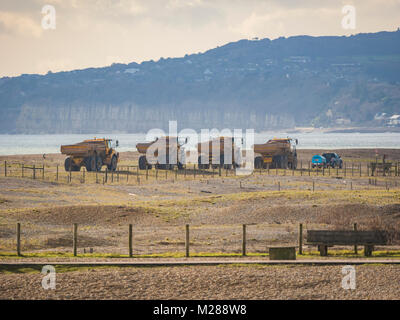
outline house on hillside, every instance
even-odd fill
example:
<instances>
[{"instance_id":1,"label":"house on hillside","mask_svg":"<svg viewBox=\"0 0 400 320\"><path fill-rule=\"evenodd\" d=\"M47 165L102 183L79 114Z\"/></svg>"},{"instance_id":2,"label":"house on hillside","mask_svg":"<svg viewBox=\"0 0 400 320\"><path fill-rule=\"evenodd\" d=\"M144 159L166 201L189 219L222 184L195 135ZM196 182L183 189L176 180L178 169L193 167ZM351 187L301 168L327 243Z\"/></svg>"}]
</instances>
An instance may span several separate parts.
<instances>
[{"instance_id":1,"label":"house on hillside","mask_svg":"<svg viewBox=\"0 0 400 320\"><path fill-rule=\"evenodd\" d=\"M392 115L388 120L387 124L390 126L400 126L400 115Z\"/></svg>"}]
</instances>

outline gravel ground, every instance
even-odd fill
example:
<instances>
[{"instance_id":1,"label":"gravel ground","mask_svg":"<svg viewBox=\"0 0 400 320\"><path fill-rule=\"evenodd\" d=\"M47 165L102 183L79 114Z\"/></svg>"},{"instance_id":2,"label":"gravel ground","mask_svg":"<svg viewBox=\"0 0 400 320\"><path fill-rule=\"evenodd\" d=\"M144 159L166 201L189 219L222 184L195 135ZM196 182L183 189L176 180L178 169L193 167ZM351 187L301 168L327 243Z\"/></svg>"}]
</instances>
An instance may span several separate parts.
<instances>
[{"instance_id":1,"label":"gravel ground","mask_svg":"<svg viewBox=\"0 0 400 320\"><path fill-rule=\"evenodd\" d=\"M94 269L61 273L57 273L57 285L55 290L45 290L40 286L43 275L36 273L17 273L0 275L0 299L7 299L400 299L400 267L391 265L386 266L378 265L369 266L364 265L356 267L356 290L344 290L341 285L342 281L342 266L226 266L204 267L200 266L180 267L122 268Z\"/></svg>"}]
</instances>

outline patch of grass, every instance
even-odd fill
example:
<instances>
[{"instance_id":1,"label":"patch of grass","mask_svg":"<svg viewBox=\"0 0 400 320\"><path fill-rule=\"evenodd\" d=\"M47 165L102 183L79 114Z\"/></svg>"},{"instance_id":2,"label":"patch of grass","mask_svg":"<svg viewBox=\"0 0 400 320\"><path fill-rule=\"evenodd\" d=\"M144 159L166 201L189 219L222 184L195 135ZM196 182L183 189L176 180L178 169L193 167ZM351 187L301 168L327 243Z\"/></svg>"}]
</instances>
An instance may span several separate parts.
<instances>
[{"instance_id":1,"label":"patch of grass","mask_svg":"<svg viewBox=\"0 0 400 320\"><path fill-rule=\"evenodd\" d=\"M364 251L359 249L357 254L355 254L353 250L328 250L328 256L335 257L358 258L365 258L364 253ZM386 251L373 251L372 256L372 258L390 258L388 257L396 258L400 258L400 250L394 250L390 251L384 250ZM320 255L319 251L303 251L302 255L297 257L312 258L316 258L320 257Z\"/></svg>"},{"instance_id":2,"label":"patch of grass","mask_svg":"<svg viewBox=\"0 0 400 320\"><path fill-rule=\"evenodd\" d=\"M114 269L129 268L149 268L147 267L139 266L135 267L131 266L125 266L121 265L119 266L97 265L72 266L64 265L59 265L55 264L57 265L53 265L57 273L74 272L86 272L94 270ZM22 273L26 274L35 273L41 273L43 265L28 266L4 265L0 265L0 274L13 274L18 273L18 274ZM151 267L153 266L148 266Z\"/></svg>"},{"instance_id":3,"label":"patch of grass","mask_svg":"<svg viewBox=\"0 0 400 320\"><path fill-rule=\"evenodd\" d=\"M16 253L12 252L0 252L0 259L13 259L36 258L74 258L73 254L69 252L40 252L24 253L20 258ZM143 254L133 255L133 258L185 258L185 252L166 252L164 253ZM189 257L238 257L242 256L241 253L208 252L200 252L198 253L191 253ZM93 253L93 254L78 254L75 258L79 259L80 258L128 258L130 257L126 254ZM248 253L247 256L254 256L258 257L267 256L269 255L266 253Z\"/></svg>"}]
</instances>

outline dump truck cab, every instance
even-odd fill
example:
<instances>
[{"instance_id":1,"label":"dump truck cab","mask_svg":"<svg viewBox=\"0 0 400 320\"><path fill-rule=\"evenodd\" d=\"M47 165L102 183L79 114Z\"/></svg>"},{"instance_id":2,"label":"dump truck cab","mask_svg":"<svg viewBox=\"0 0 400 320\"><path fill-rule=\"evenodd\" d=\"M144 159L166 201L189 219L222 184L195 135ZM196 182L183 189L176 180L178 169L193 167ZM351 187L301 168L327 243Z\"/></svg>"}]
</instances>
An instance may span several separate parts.
<instances>
[{"instance_id":1,"label":"dump truck cab","mask_svg":"<svg viewBox=\"0 0 400 320\"><path fill-rule=\"evenodd\" d=\"M99 139L95 138L93 139L85 140L79 143L71 145L61 145L61 153L69 156L65 160L64 166L66 171L80 171L81 167L84 165L87 171L101 171L102 166L106 164L108 171L115 171L117 168L117 164L119 160L119 154L115 149L119 144L117 140L115 143L115 148L112 143L113 139L104 139L106 138Z\"/></svg>"}]
</instances>

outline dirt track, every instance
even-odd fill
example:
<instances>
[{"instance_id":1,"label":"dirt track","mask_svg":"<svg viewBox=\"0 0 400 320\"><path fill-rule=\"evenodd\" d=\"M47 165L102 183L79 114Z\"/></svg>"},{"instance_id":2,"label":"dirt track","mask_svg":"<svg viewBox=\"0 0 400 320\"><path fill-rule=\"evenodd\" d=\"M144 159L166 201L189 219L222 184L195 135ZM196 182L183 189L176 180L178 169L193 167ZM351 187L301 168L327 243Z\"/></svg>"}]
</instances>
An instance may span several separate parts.
<instances>
[{"instance_id":1,"label":"dirt track","mask_svg":"<svg viewBox=\"0 0 400 320\"><path fill-rule=\"evenodd\" d=\"M7 299L400 299L400 266L356 266L356 290L344 290L341 285L343 275L341 266L310 267L306 266L287 267L287 266L268 267L254 266L232 266L194 267L132 268L108 269L93 269L86 271L80 271L57 273L56 279L57 283L56 290L44 290L41 286L42 274L1 274L0 279L0 299Z\"/></svg>"}]
</instances>

